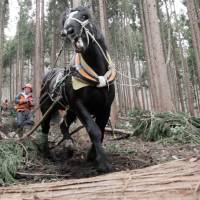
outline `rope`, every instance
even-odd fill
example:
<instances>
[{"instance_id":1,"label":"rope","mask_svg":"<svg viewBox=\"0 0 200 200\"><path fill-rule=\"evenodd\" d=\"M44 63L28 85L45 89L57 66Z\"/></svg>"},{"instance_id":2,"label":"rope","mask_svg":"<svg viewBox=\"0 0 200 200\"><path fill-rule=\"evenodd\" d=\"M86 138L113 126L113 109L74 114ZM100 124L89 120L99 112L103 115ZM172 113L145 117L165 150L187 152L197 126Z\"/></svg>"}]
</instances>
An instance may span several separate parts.
<instances>
[{"instance_id":1,"label":"rope","mask_svg":"<svg viewBox=\"0 0 200 200\"><path fill-rule=\"evenodd\" d=\"M130 77L120 72L120 71L117 67L116 70L117 68L117 73L122 76L126 78L138 81L138 79L133 77Z\"/></svg>"},{"instance_id":2,"label":"rope","mask_svg":"<svg viewBox=\"0 0 200 200\"><path fill-rule=\"evenodd\" d=\"M62 45L57 56L56 55L56 60L55 61L52 70L51 68L51 73L55 67L57 63L58 59L60 56L64 48L64 41L63 39ZM48 78L43 85L41 89L41 91L44 89L48 81L52 79L55 74L54 74Z\"/></svg>"},{"instance_id":3,"label":"rope","mask_svg":"<svg viewBox=\"0 0 200 200\"><path fill-rule=\"evenodd\" d=\"M49 149L51 150L55 148L61 144L64 140L65 140L67 139L63 137L59 142ZM70 137L71 136L83 128L84 128L84 126L80 126L78 127L73 131L70 133Z\"/></svg>"},{"instance_id":4,"label":"rope","mask_svg":"<svg viewBox=\"0 0 200 200\"><path fill-rule=\"evenodd\" d=\"M37 107L32 110L33 115L41 106L42 105L45 103L48 98L49 97L47 93L46 93L42 95L41 99L43 99L44 96L47 95L42 102L43 103L40 103Z\"/></svg>"},{"instance_id":5,"label":"rope","mask_svg":"<svg viewBox=\"0 0 200 200\"><path fill-rule=\"evenodd\" d=\"M116 84L122 86L135 87L140 87L141 86L140 83L135 84L133 85L129 84L125 84L117 82L116 83Z\"/></svg>"}]
</instances>

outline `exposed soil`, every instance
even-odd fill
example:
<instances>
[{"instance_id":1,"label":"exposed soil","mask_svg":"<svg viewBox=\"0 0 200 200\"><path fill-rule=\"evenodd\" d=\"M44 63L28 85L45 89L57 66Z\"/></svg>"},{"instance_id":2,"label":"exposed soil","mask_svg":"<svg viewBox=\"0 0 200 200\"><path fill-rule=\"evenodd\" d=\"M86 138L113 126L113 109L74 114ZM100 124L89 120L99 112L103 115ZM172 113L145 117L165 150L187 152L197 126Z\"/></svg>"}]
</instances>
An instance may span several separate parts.
<instances>
[{"instance_id":1,"label":"exposed soil","mask_svg":"<svg viewBox=\"0 0 200 200\"><path fill-rule=\"evenodd\" d=\"M160 144L156 142L147 142L143 141L139 138L133 137L126 139L119 140L115 140L113 136L109 133L105 134L104 145L109 160L112 166L112 172L118 171L135 169L142 168L176 159L191 158L198 158L200 154L200 145L167 145ZM56 148L52 152L54 158L53 160L45 159L41 157L37 157L37 162L29 163L26 168L19 170L28 173L43 173L64 175L64 177L51 176L47 178L48 177L42 176L32 176L34 177L25 176L25 179L20 179L20 182L28 182L49 181L54 181L60 179L69 179L90 177L99 175L95 168L93 164L86 161L87 153L90 146L90 141L85 131L81 131L74 136L75 141L76 141L74 153L72 158L67 158L67 153L63 150L62 145ZM56 127L54 130L58 130Z\"/></svg>"},{"instance_id":2,"label":"exposed soil","mask_svg":"<svg viewBox=\"0 0 200 200\"><path fill-rule=\"evenodd\" d=\"M154 165L176 159L189 158L198 158L200 155L200 145L164 145L157 142L149 142L143 141L139 138L135 137L131 137L126 139L117 140L109 133L105 133L104 146L110 162L112 166L112 172L118 171L135 169L142 168L149 166ZM53 159L44 158L40 155L34 156L28 154L29 160L24 167L19 170L20 172L27 173L27 175L18 174L18 178L20 183L27 184L33 182L46 182L64 179L69 179L90 177L99 175L95 168L93 164L86 161L87 153L90 146L90 141L87 135L84 130L76 133L73 137L75 141L74 153L72 158L67 158L67 154L63 149L61 145L52 150ZM58 135L60 135L59 130L57 125L54 125L51 130L51 134L49 139L52 146L56 137L59 141ZM31 174L39 173L39 176L31 175ZM44 175L46 174L52 174L50 175Z\"/></svg>"}]
</instances>

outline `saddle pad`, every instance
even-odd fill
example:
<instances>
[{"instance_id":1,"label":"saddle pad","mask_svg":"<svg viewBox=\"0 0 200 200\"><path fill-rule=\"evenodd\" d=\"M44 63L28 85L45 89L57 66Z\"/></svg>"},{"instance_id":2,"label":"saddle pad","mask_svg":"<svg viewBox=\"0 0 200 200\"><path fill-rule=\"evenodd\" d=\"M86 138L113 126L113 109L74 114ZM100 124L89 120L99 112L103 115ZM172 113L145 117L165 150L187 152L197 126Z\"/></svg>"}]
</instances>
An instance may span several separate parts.
<instances>
[{"instance_id":1,"label":"saddle pad","mask_svg":"<svg viewBox=\"0 0 200 200\"><path fill-rule=\"evenodd\" d=\"M72 77L72 86L74 90L78 90L84 87L90 86L90 84L86 83L81 80L80 80L77 78L73 76Z\"/></svg>"}]
</instances>

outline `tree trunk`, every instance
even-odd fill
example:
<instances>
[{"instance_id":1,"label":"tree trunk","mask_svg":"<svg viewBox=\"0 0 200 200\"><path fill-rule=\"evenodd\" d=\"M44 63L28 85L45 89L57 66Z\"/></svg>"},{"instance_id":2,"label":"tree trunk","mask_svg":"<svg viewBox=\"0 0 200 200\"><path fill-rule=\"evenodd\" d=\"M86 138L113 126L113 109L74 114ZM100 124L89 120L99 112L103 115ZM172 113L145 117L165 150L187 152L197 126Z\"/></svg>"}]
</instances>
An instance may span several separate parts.
<instances>
[{"instance_id":1,"label":"tree trunk","mask_svg":"<svg viewBox=\"0 0 200 200\"><path fill-rule=\"evenodd\" d=\"M150 51L148 44L148 30L149 30L145 22L145 16L143 6L143 1L139 1L139 7L141 19L142 30L143 32L144 44L145 56L147 63L149 71L149 79L150 89L151 87L150 92L151 108L154 110L158 110L158 97L156 95L155 89L152 89L156 87L155 84L155 82L153 80L153 73L151 67L148 66L151 66Z\"/></svg>"},{"instance_id":2,"label":"tree trunk","mask_svg":"<svg viewBox=\"0 0 200 200\"><path fill-rule=\"evenodd\" d=\"M41 0L41 20L40 27L40 31L41 35L40 33L41 47L41 54L40 52L41 57L40 60L41 58L40 73L40 77L43 77L44 73L44 58L45 54L44 49L44 0Z\"/></svg>"},{"instance_id":3,"label":"tree trunk","mask_svg":"<svg viewBox=\"0 0 200 200\"><path fill-rule=\"evenodd\" d=\"M4 35L4 28L5 12L5 7L6 3L5 0L1 0L0 5L0 103L2 99L2 85L3 81L2 83L3 75L2 76L3 69L3 51Z\"/></svg>"},{"instance_id":4,"label":"tree trunk","mask_svg":"<svg viewBox=\"0 0 200 200\"><path fill-rule=\"evenodd\" d=\"M81 0L73 0L73 8L77 7L81 5Z\"/></svg>"},{"instance_id":5,"label":"tree trunk","mask_svg":"<svg viewBox=\"0 0 200 200\"><path fill-rule=\"evenodd\" d=\"M103 33L105 37L106 42L109 49L108 31L107 30L107 22L106 11L105 0L99 0L99 4L100 20L101 30ZM118 110L117 105L115 100L114 100L111 110L111 117L110 115L112 126L114 127L116 123L117 116Z\"/></svg>"},{"instance_id":6,"label":"tree trunk","mask_svg":"<svg viewBox=\"0 0 200 200\"><path fill-rule=\"evenodd\" d=\"M156 103L154 103L155 108L153 109L160 112L167 111L173 111L174 109L174 105L173 105L168 76L167 69L167 64L166 66L163 50L160 31L159 20L157 13L157 5L155 0L144 0L143 4L145 21L145 26L147 26L142 29L145 31L145 37L147 37L146 43L146 48L151 49L145 52L149 54L149 59L147 59L147 61L151 77L150 76L151 86L151 91L154 91L154 95L156 96Z\"/></svg>"},{"instance_id":7,"label":"tree trunk","mask_svg":"<svg viewBox=\"0 0 200 200\"><path fill-rule=\"evenodd\" d=\"M21 60L20 55L20 47L21 49L20 40L20 28L19 23L21 22L18 22L17 38L17 61L16 65L17 63L16 70L16 93L20 93L18 92L21 91L20 84L21 80L20 79L20 58Z\"/></svg>"},{"instance_id":8,"label":"tree trunk","mask_svg":"<svg viewBox=\"0 0 200 200\"><path fill-rule=\"evenodd\" d=\"M36 27L35 44L35 57L34 74L34 98L35 106L38 106L39 102L40 90L41 84L41 80L42 78L40 73L41 71L41 28L40 30L41 26L40 21L41 20L40 13L41 0L36 0ZM35 120L39 122L40 116L39 110L37 113L36 111Z\"/></svg>"},{"instance_id":9,"label":"tree trunk","mask_svg":"<svg viewBox=\"0 0 200 200\"><path fill-rule=\"evenodd\" d=\"M101 30L103 33L105 37L106 41L106 42L108 45L109 46L108 42L108 38L107 23L106 9L106 5L104 4L106 4L105 0L99 0L99 6L100 18L100 22Z\"/></svg>"},{"instance_id":10,"label":"tree trunk","mask_svg":"<svg viewBox=\"0 0 200 200\"><path fill-rule=\"evenodd\" d=\"M184 200L199 200L200 194L199 182L200 178L200 161L195 162L179 160L146 168L136 170L119 172L108 174L90 178L70 180L66 180L49 183L42 183L26 185L20 185L9 187L1 187L0 190L1 199L6 200L14 199L19 200L24 199L29 200L33 199L44 200L44 199L61 200L71 199L76 200L92 200L96 199L103 200L101 199L118 200L118 199L129 200L137 199L144 200L170 200L175 200L179 199Z\"/></svg>"},{"instance_id":11,"label":"tree trunk","mask_svg":"<svg viewBox=\"0 0 200 200\"><path fill-rule=\"evenodd\" d=\"M194 49L196 61L198 73L199 85L200 83L200 37L199 22L195 8L194 1L192 0L187 0L187 6L189 19L192 35L192 41Z\"/></svg>"},{"instance_id":12,"label":"tree trunk","mask_svg":"<svg viewBox=\"0 0 200 200\"><path fill-rule=\"evenodd\" d=\"M175 8L175 5L173 1L172 2L175 16L176 26L177 31L179 31L178 34L179 52L180 50L181 63L184 73L184 82L183 84L186 89L187 106L187 111L192 115L194 115L194 107L192 89L192 85L190 79L189 71L188 67L187 58L185 58L184 53L182 42L181 34L178 27L178 20Z\"/></svg>"},{"instance_id":13,"label":"tree trunk","mask_svg":"<svg viewBox=\"0 0 200 200\"><path fill-rule=\"evenodd\" d=\"M51 12L52 12L51 25L52 26L51 29L51 50L50 61L51 67L54 67L54 65L56 58L56 31L55 16L55 2L54 0L53 4Z\"/></svg>"},{"instance_id":14,"label":"tree trunk","mask_svg":"<svg viewBox=\"0 0 200 200\"><path fill-rule=\"evenodd\" d=\"M181 86L181 80L180 76L181 78L180 72L176 59L176 55L175 44L175 40L172 45L172 49L173 53L174 61L176 76L177 88L178 97L180 104L180 110L181 112L185 112L184 102L183 98L183 94Z\"/></svg>"}]
</instances>

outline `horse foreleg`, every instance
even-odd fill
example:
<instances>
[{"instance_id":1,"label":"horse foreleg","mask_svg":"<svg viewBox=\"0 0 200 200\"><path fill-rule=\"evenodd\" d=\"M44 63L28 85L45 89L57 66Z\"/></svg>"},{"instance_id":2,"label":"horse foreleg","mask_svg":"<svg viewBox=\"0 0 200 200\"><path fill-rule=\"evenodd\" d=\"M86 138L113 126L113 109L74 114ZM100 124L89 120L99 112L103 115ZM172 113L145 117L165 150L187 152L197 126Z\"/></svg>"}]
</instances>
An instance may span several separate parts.
<instances>
[{"instance_id":1,"label":"horse foreleg","mask_svg":"<svg viewBox=\"0 0 200 200\"><path fill-rule=\"evenodd\" d=\"M104 150L101 143L101 131L97 124L95 123L90 114L80 101L76 101L78 102L75 102L75 106L77 113L78 117L85 127L90 137L91 143L92 141L93 149L94 149L96 153L96 157L97 167L99 171L107 172L110 171L110 166L108 163L107 158L105 154Z\"/></svg>"},{"instance_id":2,"label":"horse foreleg","mask_svg":"<svg viewBox=\"0 0 200 200\"><path fill-rule=\"evenodd\" d=\"M104 112L102 113L100 113L94 116L96 116L96 121L95 121L99 128L100 128L101 132L101 142L103 142L104 137L104 133L106 125L108 121L110 114L110 109L104 109ZM94 161L96 158L96 153L94 145L92 143L92 145L88 153L87 158L88 161Z\"/></svg>"},{"instance_id":3,"label":"horse foreleg","mask_svg":"<svg viewBox=\"0 0 200 200\"><path fill-rule=\"evenodd\" d=\"M71 139L71 136L69 134L69 129L70 125L74 122L76 118L76 114L71 110L69 109L65 115L63 117L60 123L60 128L63 135L63 138L66 139Z\"/></svg>"},{"instance_id":4,"label":"horse foreleg","mask_svg":"<svg viewBox=\"0 0 200 200\"><path fill-rule=\"evenodd\" d=\"M99 127L101 131L101 142L103 142L104 136L104 134L105 128L108 122L110 114L110 109L104 109L104 112L96 115L96 122Z\"/></svg>"},{"instance_id":5,"label":"horse foreleg","mask_svg":"<svg viewBox=\"0 0 200 200\"><path fill-rule=\"evenodd\" d=\"M63 117L60 123L60 128L63 135L63 139L66 139L61 143L63 143L64 151L64 153L66 149L66 152L67 158L71 158L73 155L74 150L73 147L73 140L70 135L69 132L70 125L74 122L76 118L76 114L71 110L69 109L65 115Z\"/></svg>"}]
</instances>

